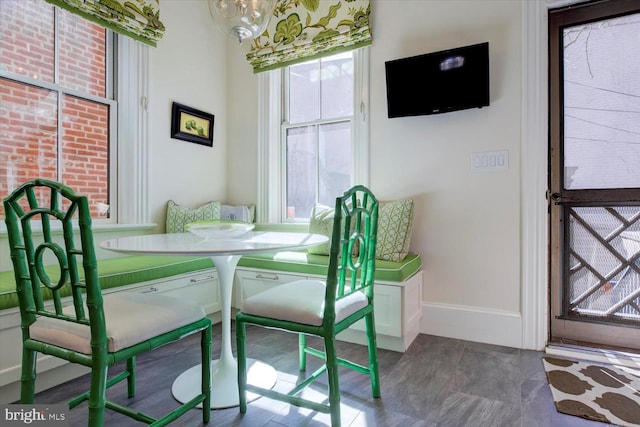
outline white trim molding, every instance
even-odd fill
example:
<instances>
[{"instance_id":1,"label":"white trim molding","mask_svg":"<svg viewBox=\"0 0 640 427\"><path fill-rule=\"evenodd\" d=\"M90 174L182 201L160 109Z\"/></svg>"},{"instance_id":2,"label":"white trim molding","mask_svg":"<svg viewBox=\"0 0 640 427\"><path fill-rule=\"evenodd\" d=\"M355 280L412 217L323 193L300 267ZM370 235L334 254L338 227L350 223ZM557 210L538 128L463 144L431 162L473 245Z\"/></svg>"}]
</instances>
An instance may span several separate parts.
<instances>
[{"instance_id":1,"label":"white trim molding","mask_svg":"<svg viewBox=\"0 0 640 427\"><path fill-rule=\"evenodd\" d=\"M118 189L118 223L140 224L149 222L150 217L148 197L149 193L149 121L148 117L149 93L149 47L126 37L118 37L118 54L117 98L119 106L117 155L118 159L117 185Z\"/></svg>"},{"instance_id":2,"label":"white trim molding","mask_svg":"<svg viewBox=\"0 0 640 427\"><path fill-rule=\"evenodd\" d=\"M279 205L269 202L270 196L274 191L280 192L280 155L278 142L280 135L280 128L276 124L282 123L282 92L281 88L282 82L282 70L272 70L258 74L258 142L257 181L258 194L256 218L256 222L263 223L278 222L279 212ZM280 193L277 198L281 198Z\"/></svg>"},{"instance_id":3,"label":"white trim molding","mask_svg":"<svg viewBox=\"0 0 640 427\"><path fill-rule=\"evenodd\" d=\"M543 350L548 338L548 283L547 252L548 248L547 205L546 198L548 167L548 128L547 23L547 5L542 1L522 1L522 125L521 148L521 285L522 339L520 347L526 349Z\"/></svg>"},{"instance_id":4,"label":"white trim molding","mask_svg":"<svg viewBox=\"0 0 640 427\"><path fill-rule=\"evenodd\" d=\"M354 52L354 70L356 70L354 77L354 105L356 109L354 113L352 140L352 158L353 170L352 185L358 184L369 186L370 152L369 144L370 138L369 124L370 106L369 100L370 52L369 46Z\"/></svg>"},{"instance_id":5,"label":"white trim molding","mask_svg":"<svg viewBox=\"0 0 640 427\"><path fill-rule=\"evenodd\" d=\"M520 313L466 306L436 303L422 303L422 315L420 323L420 333L441 336L470 341L520 348L521 340L522 319Z\"/></svg>"}]
</instances>

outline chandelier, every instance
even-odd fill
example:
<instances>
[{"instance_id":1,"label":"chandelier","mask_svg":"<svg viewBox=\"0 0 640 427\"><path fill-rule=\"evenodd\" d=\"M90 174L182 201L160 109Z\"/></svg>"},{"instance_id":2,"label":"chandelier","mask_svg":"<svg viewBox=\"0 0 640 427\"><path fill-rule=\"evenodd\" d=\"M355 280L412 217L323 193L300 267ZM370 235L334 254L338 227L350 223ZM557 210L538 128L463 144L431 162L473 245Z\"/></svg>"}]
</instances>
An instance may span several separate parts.
<instances>
[{"instance_id":1,"label":"chandelier","mask_svg":"<svg viewBox=\"0 0 640 427\"><path fill-rule=\"evenodd\" d=\"M261 35L264 31L275 8L276 0L208 0L209 9L214 20L220 29L229 36L237 38L240 43L247 39L253 39Z\"/></svg>"}]
</instances>

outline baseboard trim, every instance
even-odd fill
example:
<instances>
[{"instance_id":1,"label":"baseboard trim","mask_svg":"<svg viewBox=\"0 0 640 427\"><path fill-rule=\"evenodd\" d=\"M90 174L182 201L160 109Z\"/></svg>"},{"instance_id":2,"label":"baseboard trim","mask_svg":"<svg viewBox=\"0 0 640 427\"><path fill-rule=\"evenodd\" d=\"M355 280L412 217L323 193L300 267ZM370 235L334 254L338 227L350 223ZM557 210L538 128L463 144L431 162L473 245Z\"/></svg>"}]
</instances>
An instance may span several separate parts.
<instances>
[{"instance_id":1,"label":"baseboard trim","mask_svg":"<svg viewBox=\"0 0 640 427\"><path fill-rule=\"evenodd\" d=\"M420 333L458 339L517 348L522 348L522 318L520 313L465 306L434 303L422 303L422 316L420 324Z\"/></svg>"}]
</instances>

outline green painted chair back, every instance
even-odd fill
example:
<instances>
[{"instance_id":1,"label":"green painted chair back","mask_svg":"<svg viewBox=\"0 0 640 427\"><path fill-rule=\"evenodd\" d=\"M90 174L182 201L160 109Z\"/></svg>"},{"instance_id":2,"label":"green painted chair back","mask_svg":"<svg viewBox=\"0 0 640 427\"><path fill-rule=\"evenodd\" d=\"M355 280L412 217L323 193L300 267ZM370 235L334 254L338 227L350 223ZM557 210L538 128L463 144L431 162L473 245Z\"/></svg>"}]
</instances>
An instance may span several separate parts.
<instances>
[{"instance_id":1,"label":"green painted chair back","mask_svg":"<svg viewBox=\"0 0 640 427\"><path fill-rule=\"evenodd\" d=\"M373 397L380 397L380 392L374 312L373 305L377 230L379 202L365 186L355 186L336 199L330 247L328 272L324 284L324 290L317 293L318 299L309 297L300 310L290 310L289 301L280 302L282 293L289 292L306 299L305 287L314 291L323 284L314 279L304 279L280 285L246 299L242 310L236 316L236 330L240 410L243 414L247 409L247 391L309 409L330 414L332 427L339 427L341 422L338 370L339 365L369 376ZM295 387L286 393L253 385L247 383L246 324L250 324L298 333L299 366L301 371L306 371L307 355L325 359L323 366L297 383ZM337 356L336 336L360 319L364 320L369 361L366 367ZM328 378L329 404L315 402L298 395L302 391L326 372ZM307 334L321 337L324 343L324 350L307 345ZM348 299L340 306L350 308L338 316L336 307L342 299ZM316 323L315 315L320 306L324 306L322 319ZM308 317L292 313L307 310ZM297 320L304 317L308 320L303 322Z\"/></svg>"},{"instance_id":2,"label":"green painted chair back","mask_svg":"<svg viewBox=\"0 0 640 427\"><path fill-rule=\"evenodd\" d=\"M59 183L42 179L38 179L22 185L3 201L10 248L10 254L13 264L23 326L32 324L38 316L53 317L90 326L92 335L96 340L95 345L106 352L106 340L105 321L102 311L102 296L99 284L95 252L91 228L92 224L88 201L85 196L76 195L72 189ZM63 313L62 297L72 295L75 316ZM49 277L44 267L56 262L59 267L59 278ZM44 296L45 292L52 295L53 306L47 307ZM61 226L61 239L56 235Z\"/></svg>"},{"instance_id":3,"label":"green painted chair back","mask_svg":"<svg viewBox=\"0 0 640 427\"><path fill-rule=\"evenodd\" d=\"M178 315L184 315L184 324L176 326L172 324L158 332L153 324L135 323L130 327L142 333L150 330L157 335L109 352L109 340L104 306L109 297L103 298L99 280L92 230L92 222L88 199L60 183L43 179L37 179L23 184L3 201L9 242L21 315L22 345L21 404L33 403L35 390L36 364L36 353L46 354L91 367L90 390L68 402L70 409L88 399L88 426L93 427L104 426L104 411L107 407L139 421L156 426L165 426L201 403L206 409L202 411L203 421L208 423L210 416L210 365L212 341L211 323L201 308L188 305L176 299L174 306ZM137 355L197 332L201 332L201 350L202 362L201 393L160 419L156 418L106 399L106 389L126 379L128 397L135 395L135 361ZM89 354L30 336L30 328L43 318L51 318L53 322L70 322L89 328ZM148 296L140 307L139 314L148 315L153 310L162 308L161 296ZM126 360L125 370L107 380L108 367ZM50 277L51 265L58 264L59 277ZM73 309L62 307L70 295ZM56 323L56 329L66 328L67 324ZM52 330L46 338L54 338Z\"/></svg>"},{"instance_id":4,"label":"green painted chair back","mask_svg":"<svg viewBox=\"0 0 640 427\"><path fill-rule=\"evenodd\" d=\"M324 322L327 327L331 327L335 321L335 303L355 292L363 292L369 300L370 305L373 301L373 289L375 273L375 263L378 210L379 203L370 191L363 186L355 186L336 199L334 219L330 248L330 259L326 282L326 288Z\"/></svg>"}]
</instances>

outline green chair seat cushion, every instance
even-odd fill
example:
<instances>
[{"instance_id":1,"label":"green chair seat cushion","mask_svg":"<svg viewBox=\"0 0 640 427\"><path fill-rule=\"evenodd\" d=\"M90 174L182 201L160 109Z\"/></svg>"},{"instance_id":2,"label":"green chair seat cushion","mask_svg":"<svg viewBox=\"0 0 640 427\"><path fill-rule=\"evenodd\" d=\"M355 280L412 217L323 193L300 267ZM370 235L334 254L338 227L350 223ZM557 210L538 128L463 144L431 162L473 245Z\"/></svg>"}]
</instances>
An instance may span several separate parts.
<instances>
[{"instance_id":1,"label":"green chair seat cushion","mask_svg":"<svg viewBox=\"0 0 640 427\"><path fill-rule=\"evenodd\" d=\"M98 261L98 270L100 277L100 283L103 290L109 289L186 273L214 267L210 258L194 257L132 256L108 259ZM0 272L0 309L18 307L18 301L13 270ZM59 268L56 264L45 268L46 272L52 279L59 277ZM70 296L70 288L66 285L63 289L63 296ZM46 288L42 296L46 299L50 299L51 295Z\"/></svg>"},{"instance_id":2,"label":"green chair seat cushion","mask_svg":"<svg viewBox=\"0 0 640 427\"><path fill-rule=\"evenodd\" d=\"M329 256L312 254L305 251L285 251L269 254L259 254L245 255L239 260L238 267L257 268L292 273L326 276L329 262ZM421 259L419 255L410 253L400 262L376 260L375 276L377 281L401 282L407 279L421 269Z\"/></svg>"}]
</instances>

